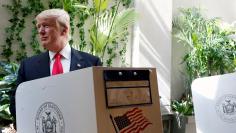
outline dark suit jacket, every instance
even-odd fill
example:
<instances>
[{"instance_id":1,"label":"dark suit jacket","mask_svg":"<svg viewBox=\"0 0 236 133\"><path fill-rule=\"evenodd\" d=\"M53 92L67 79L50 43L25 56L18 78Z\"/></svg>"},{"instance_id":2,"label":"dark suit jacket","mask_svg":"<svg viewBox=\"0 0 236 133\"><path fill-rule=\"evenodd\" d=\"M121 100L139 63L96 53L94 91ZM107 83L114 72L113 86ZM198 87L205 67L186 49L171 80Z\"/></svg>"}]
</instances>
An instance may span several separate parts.
<instances>
[{"instance_id":1,"label":"dark suit jacket","mask_svg":"<svg viewBox=\"0 0 236 133\"><path fill-rule=\"evenodd\" d=\"M50 64L49 53L48 51L43 53L26 59L22 61L18 72L17 82L17 86L18 85L23 82L32 80L45 77L50 76ZM70 71L72 71L88 67L95 66L100 66L101 64L101 62L99 58L94 56L87 53L81 52L76 50L72 48L71 51L71 60ZM12 95L11 100L10 110L11 114L15 117L15 90Z\"/></svg>"}]
</instances>

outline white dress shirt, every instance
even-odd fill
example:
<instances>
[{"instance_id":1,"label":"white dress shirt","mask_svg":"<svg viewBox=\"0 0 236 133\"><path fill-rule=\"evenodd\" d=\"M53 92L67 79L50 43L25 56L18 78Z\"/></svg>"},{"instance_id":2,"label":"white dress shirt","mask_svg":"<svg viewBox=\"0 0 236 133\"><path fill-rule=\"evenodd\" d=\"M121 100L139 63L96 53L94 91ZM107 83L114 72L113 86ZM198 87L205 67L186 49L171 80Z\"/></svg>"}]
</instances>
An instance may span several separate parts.
<instances>
[{"instance_id":1,"label":"white dress shirt","mask_svg":"<svg viewBox=\"0 0 236 133\"><path fill-rule=\"evenodd\" d=\"M67 44L59 53L62 55L61 60L62 65L63 69L63 73L66 73L70 71L71 57L71 48L69 44ZM50 75L52 75L52 71L54 62L55 61L54 57L56 53L55 53L51 51L49 51L50 63Z\"/></svg>"}]
</instances>

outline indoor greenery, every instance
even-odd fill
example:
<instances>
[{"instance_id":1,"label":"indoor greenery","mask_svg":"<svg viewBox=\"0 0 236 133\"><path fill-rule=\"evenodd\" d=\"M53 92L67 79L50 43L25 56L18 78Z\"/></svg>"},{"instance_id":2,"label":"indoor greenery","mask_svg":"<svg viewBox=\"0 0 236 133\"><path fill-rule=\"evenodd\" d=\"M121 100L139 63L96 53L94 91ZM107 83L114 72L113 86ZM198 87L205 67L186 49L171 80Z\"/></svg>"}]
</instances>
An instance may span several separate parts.
<instances>
[{"instance_id":1,"label":"indoor greenery","mask_svg":"<svg viewBox=\"0 0 236 133\"><path fill-rule=\"evenodd\" d=\"M184 45L187 50L183 59L184 67L185 65L186 83L186 91L184 100L176 101L172 102L172 108L179 113L185 114L189 115L192 111L193 112L191 95L190 86L193 80L200 77L209 76L227 73L235 71L236 63L236 44L235 40L229 37L231 35L236 33L236 29L230 25L226 25L220 18L213 18L209 19L202 14L202 10L198 8L188 8L186 9L180 9L180 13L174 17L172 24L173 28L173 35L180 45Z\"/></svg>"},{"instance_id":2,"label":"indoor greenery","mask_svg":"<svg viewBox=\"0 0 236 133\"><path fill-rule=\"evenodd\" d=\"M209 76L218 74L222 74L235 71L235 69L236 41L228 37L229 35L236 34L236 29L232 27L222 27L222 21L218 18L208 19L202 15L201 9L197 8L189 8L187 9L180 9L180 15L174 18L173 23L173 34L180 44L185 45L188 49L186 54L184 57L183 61L186 65L186 71L188 78L191 82L196 78L205 76Z\"/></svg>"},{"instance_id":3,"label":"indoor greenery","mask_svg":"<svg viewBox=\"0 0 236 133\"><path fill-rule=\"evenodd\" d=\"M99 7L97 8L93 18L93 24L89 31L91 48L93 54L99 56L104 62L106 51L109 58L106 63L109 66L111 66L112 60L114 58L118 55L122 57L123 57L126 51L126 44L128 33L128 28L135 20L136 14L134 13L134 9L130 9L122 10L122 11L118 13L118 10L121 3L121 1L118 1L110 10L104 11L101 10L105 10ZM107 9L107 6L102 7ZM113 51L118 50L118 53Z\"/></svg>"},{"instance_id":4,"label":"indoor greenery","mask_svg":"<svg viewBox=\"0 0 236 133\"><path fill-rule=\"evenodd\" d=\"M10 24L9 26L5 28L5 31L7 36L5 41L6 43L2 45L3 49L1 53L4 58L8 61L11 61L11 57L15 52L15 57L14 61L19 61L26 57L27 57L27 53L26 49L27 45L24 38L23 37L23 33L26 27L25 24L26 18L30 15L34 14L33 16L38 13L42 10L44 9L42 4L40 1L36 0L27 0L26 5L23 6L21 0L12 0L12 4L10 5L3 5L9 12L12 16L9 20ZM37 41L36 36L37 32L35 27L33 28L32 29L32 35L31 40L29 43L34 53L35 54L36 54L40 53L39 44ZM12 50L13 48L11 47L16 47L16 51ZM35 25L35 21L33 19L32 24Z\"/></svg>"},{"instance_id":5,"label":"indoor greenery","mask_svg":"<svg viewBox=\"0 0 236 133\"><path fill-rule=\"evenodd\" d=\"M10 114L9 109L10 98L10 94L12 90L12 89L16 87L16 82L17 74L19 66L16 63L0 62L0 127L9 125L9 124L13 122L13 118Z\"/></svg>"},{"instance_id":6,"label":"indoor greenery","mask_svg":"<svg viewBox=\"0 0 236 133\"><path fill-rule=\"evenodd\" d=\"M176 100L172 101L171 106L173 111L174 111L178 114L176 115L184 116L188 116L193 115L194 111L193 113L193 105L191 97L187 97L189 98L183 98L180 100Z\"/></svg>"},{"instance_id":7,"label":"indoor greenery","mask_svg":"<svg viewBox=\"0 0 236 133\"><path fill-rule=\"evenodd\" d=\"M39 43L36 38L37 34L37 31L35 27L35 22L33 18L41 11L45 9L52 8L62 8L67 11L70 15L71 21L71 39L69 43L79 50L88 52L95 55L100 57L104 65L111 66L115 58L120 58L123 65L125 63L125 58L126 48L128 41L129 27L134 23L136 16L134 9L130 8L131 3L132 5L132 0L91 0L89 3L89 0L50 0L42 2L42 0L10 0L13 2L8 5L4 5L8 10L12 16L10 20L10 26L6 28L6 43L2 45L3 49L1 53L7 61L19 61L26 57L31 55L40 53L43 49L40 49ZM25 22L29 19L33 19L32 24L31 37L30 42L26 41L27 40L23 35L26 31L26 24ZM27 51L29 46L32 48L33 53ZM16 47L17 50L14 51L12 47ZM78 32L78 34L74 33ZM15 57L14 59L11 57Z\"/></svg>"}]
</instances>

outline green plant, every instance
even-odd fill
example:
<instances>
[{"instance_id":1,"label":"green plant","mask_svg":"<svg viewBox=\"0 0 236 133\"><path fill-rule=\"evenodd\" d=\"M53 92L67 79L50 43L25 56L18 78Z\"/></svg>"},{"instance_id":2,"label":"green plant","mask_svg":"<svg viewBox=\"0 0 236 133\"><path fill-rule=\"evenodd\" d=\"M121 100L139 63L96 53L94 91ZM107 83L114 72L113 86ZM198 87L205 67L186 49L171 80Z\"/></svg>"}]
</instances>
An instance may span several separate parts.
<instances>
[{"instance_id":1,"label":"green plant","mask_svg":"<svg viewBox=\"0 0 236 133\"><path fill-rule=\"evenodd\" d=\"M186 99L176 100L172 101L171 105L172 109L177 115L182 116L188 116L193 115L194 111L193 110L193 105L191 97L189 97Z\"/></svg>"},{"instance_id":2,"label":"green plant","mask_svg":"<svg viewBox=\"0 0 236 133\"><path fill-rule=\"evenodd\" d=\"M62 7L70 13L77 14L79 18L77 26L79 33L80 45L72 45L78 48L82 51L86 51L101 58L104 65L111 66L114 58L120 55L122 64L124 64L125 60L124 56L126 52L126 47L128 31L129 26L134 23L136 18L136 14L132 8L120 10L121 4L122 2L124 6L129 7L132 1L128 0L116 0L114 5L110 5L109 0L93 0L93 7L89 6L87 0L79 1L67 0L70 4L65 5ZM88 18L91 22L91 26L85 27L84 25ZM86 41L85 38L89 35L89 40ZM92 45L86 45L90 43ZM88 35L85 34L88 33ZM62 2L65 3L67 2Z\"/></svg>"},{"instance_id":3,"label":"green plant","mask_svg":"<svg viewBox=\"0 0 236 133\"><path fill-rule=\"evenodd\" d=\"M201 9L197 8L188 8L186 9L180 9L180 14L174 18L172 25L173 25L173 35L178 42L183 45L186 46L187 50L185 55L183 59L183 63L185 63L186 72L187 80L186 91L187 95L191 95L190 86L193 80L200 77L208 76L227 73L234 71L236 66L235 62L236 56L236 41L228 37L230 35L236 33L236 29L230 26L226 27L221 26L223 22L218 18L209 19L202 15Z\"/></svg>"},{"instance_id":4,"label":"green plant","mask_svg":"<svg viewBox=\"0 0 236 133\"><path fill-rule=\"evenodd\" d=\"M209 19L202 15L201 9L197 8L188 8L186 9L180 9L180 14L174 18L172 24L173 30L172 34L179 44L184 45L187 49L187 50L183 59L183 62L185 66L186 83L185 87L185 97L180 100L175 100L171 102L171 106L176 115L176 119L179 127L181 127L184 122L186 118L185 116L193 115L194 113L190 87L193 80L200 77L208 76L227 73L235 71L236 63L236 43L234 39L229 38L229 35L236 34L236 29L230 26L225 27L221 25L224 23L218 18Z\"/></svg>"},{"instance_id":5,"label":"green plant","mask_svg":"<svg viewBox=\"0 0 236 133\"><path fill-rule=\"evenodd\" d=\"M27 45L25 41L24 40L23 34L25 27L25 20L28 16L32 14L36 14L42 10L44 9L44 8L41 2L37 0L27 0L27 1L26 5L22 5L22 1L20 0L12 0L12 4L7 5L3 5L4 8L5 6L7 10L8 8L9 13L12 14L12 18L9 20L10 24L10 26L6 28L5 29L6 34L7 36L5 41L6 43L2 45L3 49L1 53L6 60L10 62L10 57L15 54L15 59L13 60L20 61L27 57L27 53L26 49ZM41 52L39 48L38 42L36 39L36 34L35 27L33 31L32 29L32 38L30 44L34 53L37 54ZM16 47L17 51L13 51L12 48L13 46ZM34 21L31 22L34 24Z\"/></svg>"},{"instance_id":6,"label":"green plant","mask_svg":"<svg viewBox=\"0 0 236 133\"><path fill-rule=\"evenodd\" d=\"M13 88L14 89L16 86L16 82L17 74L19 66L18 65L14 63L0 62L0 127L2 126L6 126L10 124L14 121L12 116L11 116L9 111L10 99L10 94Z\"/></svg>"},{"instance_id":7,"label":"green plant","mask_svg":"<svg viewBox=\"0 0 236 133\"><path fill-rule=\"evenodd\" d=\"M104 58L105 52L108 52L108 54L114 57L115 55L112 54L111 50L115 50L111 48L118 47L118 42L120 38L125 38L126 35L127 37L127 32L128 26L129 26L134 23L136 16L134 9L128 9L124 10L119 13L117 13L119 5L119 2L114 10L115 11L101 13L98 17L95 18L95 20L94 24L90 30L90 39L92 46L92 52L93 54L99 56L104 62ZM107 63L108 67L111 64ZM110 46L111 47L107 48L109 44ZM122 46L122 43L119 44ZM121 54L123 54L122 51Z\"/></svg>"}]
</instances>

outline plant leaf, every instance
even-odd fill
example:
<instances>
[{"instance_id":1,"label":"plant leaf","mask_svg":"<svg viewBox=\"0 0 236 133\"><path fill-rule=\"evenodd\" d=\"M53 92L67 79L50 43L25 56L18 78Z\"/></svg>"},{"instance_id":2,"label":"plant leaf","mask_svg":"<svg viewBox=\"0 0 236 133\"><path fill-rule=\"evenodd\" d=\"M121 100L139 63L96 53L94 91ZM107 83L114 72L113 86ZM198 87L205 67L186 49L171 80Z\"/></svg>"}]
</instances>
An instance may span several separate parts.
<instances>
[{"instance_id":1,"label":"plant leaf","mask_svg":"<svg viewBox=\"0 0 236 133\"><path fill-rule=\"evenodd\" d=\"M105 10L106 8L107 10L108 5L110 0L93 0L96 11L96 12L100 12Z\"/></svg>"}]
</instances>

